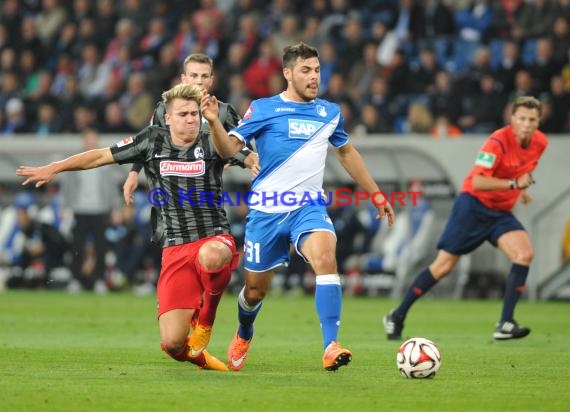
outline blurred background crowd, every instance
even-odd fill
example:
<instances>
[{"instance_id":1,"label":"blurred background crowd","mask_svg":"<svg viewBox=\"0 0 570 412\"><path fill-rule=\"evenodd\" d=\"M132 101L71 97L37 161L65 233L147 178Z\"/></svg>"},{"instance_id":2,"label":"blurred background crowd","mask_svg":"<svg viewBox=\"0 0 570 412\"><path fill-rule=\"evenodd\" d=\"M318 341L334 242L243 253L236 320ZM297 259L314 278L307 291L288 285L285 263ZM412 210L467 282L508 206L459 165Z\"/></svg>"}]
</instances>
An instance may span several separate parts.
<instances>
[{"instance_id":1,"label":"blurred background crowd","mask_svg":"<svg viewBox=\"0 0 570 412\"><path fill-rule=\"evenodd\" d=\"M358 135L385 133L429 133L435 135L458 136L465 133L488 133L503 124L509 100L518 95L535 95L547 103L542 129L549 133L569 133L570 52L570 0L349 0L124 0L3 0L0 12L0 137L27 132L42 138L54 133L78 133L91 126L103 133L131 133L145 126L161 92L179 81L182 60L191 52L203 52L214 58L217 76L215 94L244 113L251 99L276 94L283 88L280 59L283 47L300 39L319 48L321 56L321 96L341 103L348 131Z\"/></svg>"},{"instance_id":2,"label":"blurred background crowd","mask_svg":"<svg viewBox=\"0 0 570 412\"><path fill-rule=\"evenodd\" d=\"M320 49L321 97L340 103L347 131L355 136L426 134L437 138L489 133L507 123L510 100L519 95L534 95L546 103L541 129L550 134L570 133L570 0L174 0L2 0L0 8L0 139L15 139L24 134L47 140L68 132L84 138L85 148L96 147L98 134L130 134L145 127L162 92L180 81L181 63L188 54L202 51L215 61L215 95L244 113L252 99L273 95L282 91L281 52L286 45L302 40ZM60 181L40 193L21 192L0 205L0 287L65 287L71 292L86 289L102 292L134 285L143 293L152 292L160 266L160 249L150 244L149 205L144 190L136 193L134 206L123 206L119 186L115 186L104 171ZM404 213L395 229L386 233L373 217L374 210L332 206L329 211L338 234L339 269L349 275L348 293L361 293L360 273L395 273L401 266L425 259L433 232L434 214L427 202ZM309 269L296 257L282 278L285 289L300 286L311 289ZM241 242L246 209L235 207L230 210L233 234Z\"/></svg>"}]
</instances>

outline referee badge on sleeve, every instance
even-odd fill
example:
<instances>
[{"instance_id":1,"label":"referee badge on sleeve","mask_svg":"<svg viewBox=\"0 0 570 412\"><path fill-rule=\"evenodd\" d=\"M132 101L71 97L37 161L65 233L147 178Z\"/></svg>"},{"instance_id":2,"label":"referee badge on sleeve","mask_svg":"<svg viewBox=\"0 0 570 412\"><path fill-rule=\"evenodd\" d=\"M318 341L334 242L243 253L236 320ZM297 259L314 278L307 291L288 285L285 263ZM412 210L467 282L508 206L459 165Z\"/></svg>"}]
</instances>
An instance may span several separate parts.
<instances>
[{"instance_id":1,"label":"referee badge on sleeve","mask_svg":"<svg viewBox=\"0 0 570 412\"><path fill-rule=\"evenodd\" d=\"M492 168L494 164L496 159L496 156L497 155L482 151L478 153L475 164L482 167L490 169Z\"/></svg>"}]
</instances>

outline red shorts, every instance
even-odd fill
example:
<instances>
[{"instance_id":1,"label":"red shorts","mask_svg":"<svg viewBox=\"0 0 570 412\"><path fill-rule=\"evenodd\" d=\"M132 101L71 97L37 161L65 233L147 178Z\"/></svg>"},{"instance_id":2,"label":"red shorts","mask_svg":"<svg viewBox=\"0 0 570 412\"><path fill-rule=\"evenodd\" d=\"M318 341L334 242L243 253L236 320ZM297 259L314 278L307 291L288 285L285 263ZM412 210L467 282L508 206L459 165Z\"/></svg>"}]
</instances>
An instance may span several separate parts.
<instances>
[{"instance_id":1,"label":"red shorts","mask_svg":"<svg viewBox=\"0 0 570 412\"><path fill-rule=\"evenodd\" d=\"M200 277L199 271L196 265L200 248L205 242L217 240L225 244L231 249L233 256L231 264L231 270L236 267L239 259L234 238L227 233L201 239L197 241L168 247L163 249L162 256L162 267L157 287L158 313L159 318L164 313L174 309L198 309L201 305L204 289Z\"/></svg>"}]
</instances>

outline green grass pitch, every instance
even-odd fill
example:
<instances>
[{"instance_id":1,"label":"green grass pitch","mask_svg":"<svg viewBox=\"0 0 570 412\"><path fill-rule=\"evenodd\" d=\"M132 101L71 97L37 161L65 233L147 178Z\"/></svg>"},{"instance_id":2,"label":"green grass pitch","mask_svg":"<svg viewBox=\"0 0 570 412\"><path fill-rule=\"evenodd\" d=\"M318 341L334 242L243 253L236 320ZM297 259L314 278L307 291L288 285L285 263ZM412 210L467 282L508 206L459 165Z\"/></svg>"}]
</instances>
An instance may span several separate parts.
<instances>
[{"instance_id":1,"label":"green grass pitch","mask_svg":"<svg viewBox=\"0 0 570 412\"><path fill-rule=\"evenodd\" d=\"M405 335L431 338L438 344L442 353L442 366L437 376L430 380L407 380L400 376L394 363L399 343L386 341L379 318L396 303L383 298L345 298L340 339L354 354L352 363L333 374L321 368L321 337L312 298L268 297L256 323L256 332L246 368L235 374L199 370L189 363L177 363L165 356L159 348L154 298L120 294L97 296L90 294L70 295L60 292L35 292L9 291L0 294L0 411L264 411L567 411L570 403L570 307L568 303L520 303L516 318L533 329L530 337L517 341L494 342L490 337L500 309L500 301L459 301L426 299L415 306L407 322ZM236 326L236 296L226 295L222 301L209 351L223 359Z\"/></svg>"}]
</instances>

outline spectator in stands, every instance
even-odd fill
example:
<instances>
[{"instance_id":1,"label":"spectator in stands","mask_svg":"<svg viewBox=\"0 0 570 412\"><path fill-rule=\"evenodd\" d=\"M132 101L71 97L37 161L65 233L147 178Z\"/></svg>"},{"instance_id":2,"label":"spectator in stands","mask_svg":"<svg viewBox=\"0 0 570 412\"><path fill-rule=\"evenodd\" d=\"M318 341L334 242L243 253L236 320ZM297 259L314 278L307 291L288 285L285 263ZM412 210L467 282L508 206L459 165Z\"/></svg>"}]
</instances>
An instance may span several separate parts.
<instances>
[{"instance_id":1,"label":"spectator in stands","mask_svg":"<svg viewBox=\"0 0 570 412\"><path fill-rule=\"evenodd\" d=\"M36 58L31 50L26 49L19 52L20 53L18 71L20 75L22 87L21 92L22 97L26 97L36 92L41 74L37 62Z\"/></svg>"},{"instance_id":2,"label":"spectator in stands","mask_svg":"<svg viewBox=\"0 0 570 412\"><path fill-rule=\"evenodd\" d=\"M262 39L259 34L259 30L260 22L259 24L260 17L257 12L254 12L243 15L239 21L239 29L236 34L234 42L235 41L242 43L244 47L244 52L245 56L244 61L245 66L249 65L258 53L259 45Z\"/></svg>"},{"instance_id":3,"label":"spectator in stands","mask_svg":"<svg viewBox=\"0 0 570 412\"><path fill-rule=\"evenodd\" d=\"M387 80L392 97L395 94L407 94L412 92L412 80L410 68L406 55L403 50L397 50L394 54L388 66L385 67L384 74Z\"/></svg>"},{"instance_id":4,"label":"spectator in stands","mask_svg":"<svg viewBox=\"0 0 570 412\"><path fill-rule=\"evenodd\" d=\"M455 21L457 29L459 33L459 38L464 41L470 43L478 43L486 39L492 24L494 15L494 11L490 1L488 0L472 0L470 6L457 12L455 16Z\"/></svg>"},{"instance_id":5,"label":"spectator in stands","mask_svg":"<svg viewBox=\"0 0 570 412\"><path fill-rule=\"evenodd\" d=\"M200 8L192 13L192 22L196 32L200 49L206 54L215 59L217 58L221 48L221 41L223 14L220 9L216 6L215 0L201 0L201 4Z\"/></svg>"},{"instance_id":6,"label":"spectator in stands","mask_svg":"<svg viewBox=\"0 0 570 412\"><path fill-rule=\"evenodd\" d=\"M14 199L15 218L11 223L7 221L2 223L9 226L10 232L4 240L2 248L6 250L11 268L11 277L8 281L8 286L15 287L46 287L46 281L53 269L63 266L63 257L67 247L66 241L55 225L42 222L38 217L35 196L28 192L19 192Z\"/></svg>"},{"instance_id":7,"label":"spectator in stands","mask_svg":"<svg viewBox=\"0 0 570 412\"><path fill-rule=\"evenodd\" d=\"M562 67L566 60L567 54L570 49L570 23L567 17L558 15L554 21L552 32L549 36L551 41L553 53L552 58L556 67Z\"/></svg>"},{"instance_id":8,"label":"spectator in stands","mask_svg":"<svg viewBox=\"0 0 570 412\"><path fill-rule=\"evenodd\" d=\"M154 265L160 262L161 249L147 240L152 236L152 231L149 218L141 215L140 209L148 205L148 200L144 194L138 193L138 199L142 196L142 204L140 200L129 205L125 205L120 209L115 210L111 215L111 223L106 231L106 239L110 244L111 248L117 259L116 267L120 275L129 285L134 286L146 280L142 272L146 262ZM158 258L155 262L156 256L157 248L158 250ZM147 210L147 215L151 212ZM119 287L123 285L119 282Z\"/></svg>"},{"instance_id":9,"label":"spectator in stands","mask_svg":"<svg viewBox=\"0 0 570 412\"><path fill-rule=\"evenodd\" d=\"M0 58L0 73L12 71L16 71L18 68L18 61L16 52L14 48L10 47L6 47L1 49Z\"/></svg>"},{"instance_id":10,"label":"spectator in stands","mask_svg":"<svg viewBox=\"0 0 570 412\"><path fill-rule=\"evenodd\" d=\"M83 50L90 44L95 44L99 49L99 47L103 50L109 43L102 43L102 39L97 38L96 28L95 24L96 24L94 17L87 17L78 22L78 31L77 40L73 49L73 55L77 57L81 56Z\"/></svg>"},{"instance_id":11,"label":"spectator in stands","mask_svg":"<svg viewBox=\"0 0 570 412\"><path fill-rule=\"evenodd\" d=\"M445 71L440 71L436 74L434 91L428 95L428 103L430 111L435 118L442 116L444 116L450 120L450 122L455 123L460 115L461 107L460 97L452 83L451 75Z\"/></svg>"},{"instance_id":12,"label":"spectator in stands","mask_svg":"<svg viewBox=\"0 0 570 412\"><path fill-rule=\"evenodd\" d=\"M58 100L58 111L61 116L64 127L64 131L69 131L72 127L73 121L74 109L80 105L83 101L83 98L80 93L79 88L79 83L76 74L71 72L65 77L62 90L55 95Z\"/></svg>"},{"instance_id":13,"label":"spectator in stands","mask_svg":"<svg viewBox=\"0 0 570 412\"><path fill-rule=\"evenodd\" d=\"M107 45L114 31L118 17L113 0L97 0L95 17L94 21L96 38L99 39L101 45Z\"/></svg>"},{"instance_id":14,"label":"spectator in stands","mask_svg":"<svg viewBox=\"0 0 570 412\"><path fill-rule=\"evenodd\" d=\"M260 43L259 52L259 57L255 58L247 68L246 66L243 76L245 85L250 95L255 98L268 97L269 95L269 79L273 74L280 73L281 69L281 63L270 39L265 39Z\"/></svg>"},{"instance_id":15,"label":"spectator in stands","mask_svg":"<svg viewBox=\"0 0 570 412\"><path fill-rule=\"evenodd\" d=\"M426 0L421 14L422 23L420 27L423 27L423 32L417 35L417 41L428 41L428 45L434 39L448 39L454 34L455 26L452 10L440 0Z\"/></svg>"},{"instance_id":16,"label":"spectator in stands","mask_svg":"<svg viewBox=\"0 0 570 412\"><path fill-rule=\"evenodd\" d=\"M150 20L147 32L142 35L139 46L142 55L155 61L158 60L160 51L163 45L167 42L168 38L167 28L163 19L159 17L155 17Z\"/></svg>"},{"instance_id":17,"label":"spectator in stands","mask_svg":"<svg viewBox=\"0 0 570 412\"><path fill-rule=\"evenodd\" d=\"M403 132L406 133L411 133L426 134L430 133L433 126L433 118L431 113L427 105L419 102L415 102L410 104L408 109L407 120Z\"/></svg>"},{"instance_id":18,"label":"spectator in stands","mask_svg":"<svg viewBox=\"0 0 570 412\"><path fill-rule=\"evenodd\" d=\"M525 0L502 0L495 3L495 12L492 27L494 37L501 38L511 38L511 33L513 28L516 23L516 20L521 11L524 6Z\"/></svg>"},{"instance_id":19,"label":"spectator in stands","mask_svg":"<svg viewBox=\"0 0 570 412\"><path fill-rule=\"evenodd\" d=\"M556 15L560 15L564 16L567 20L570 20L570 1L568 0L555 0L555 5Z\"/></svg>"},{"instance_id":20,"label":"spectator in stands","mask_svg":"<svg viewBox=\"0 0 570 412\"><path fill-rule=\"evenodd\" d=\"M19 79L17 73L14 71L6 71L2 73L0 78L1 82L0 95L0 111L4 111L7 103L11 98L20 98Z\"/></svg>"},{"instance_id":21,"label":"spectator in stands","mask_svg":"<svg viewBox=\"0 0 570 412\"><path fill-rule=\"evenodd\" d=\"M128 126L136 130L141 129L149 123L153 110L153 103L152 96L146 91L146 75L142 72L134 72L129 75L127 84L127 88L125 92L120 98L120 103L126 114L126 119Z\"/></svg>"},{"instance_id":22,"label":"spectator in stands","mask_svg":"<svg viewBox=\"0 0 570 412\"><path fill-rule=\"evenodd\" d=\"M382 133L387 133L391 131L391 125L387 123L385 119L381 117L377 107L369 103L363 106L360 110L360 118L354 129L354 135L366 135Z\"/></svg>"},{"instance_id":23,"label":"spectator in stands","mask_svg":"<svg viewBox=\"0 0 570 412\"><path fill-rule=\"evenodd\" d=\"M96 128L98 126L97 119L97 114L95 109L88 104L82 101L78 106L72 108L72 120L71 124L66 124L65 126L68 132L73 133L83 133L90 129Z\"/></svg>"},{"instance_id":24,"label":"spectator in stands","mask_svg":"<svg viewBox=\"0 0 570 412\"><path fill-rule=\"evenodd\" d=\"M89 98L95 98L101 95L109 77L112 75L111 69L109 65L102 62L99 51L96 45L92 43L86 45L82 52L82 63L77 72L78 76L80 90L84 97Z\"/></svg>"},{"instance_id":25,"label":"spectator in stands","mask_svg":"<svg viewBox=\"0 0 570 412\"><path fill-rule=\"evenodd\" d=\"M93 14L92 2L89 0L73 0L72 10L71 15L71 20L78 24L83 20L87 18L92 18L94 13Z\"/></svg>"},{"instance_id":26,"label":"spectator in stands","mask_svg":"<svg viewBox=\"0 0 570 412\"><path fill-rule=\"evenodd\" d=\"M507 40L503 44L501 57L497 67L494 70L494 75L497 81L498 86L503 93L507 94L511 93L514 88L515 78L515 73L524 68L520 59L520 50L518 45L515 41Z\"/></svg>"},{"instance_id":27,"label":"spectator in stands","mask_svg":"<svg viewBox=\"0 0 570 412\"><path fill-rule=\"evenodd\" d=\"M19 40L23 14L21 9L20 0L6 0L2 2L0 16L0 22L5 26L8 42L7 40L7 45L11 47L17 47Z\"/></svg>"},{"instance_id":28,"label":"spectator in stands","mask_svg":"<svg viewBox=\"0 0 570 412\"><path fill-rule=\"evenodd\" d=\"M365 95L362 100L364 104L372 104L377 110L380 117L386 125L388 133L393 130L393 120L394 116L393 109L389 96L389 88L385 79L380 76L376 76L372 81L369 91Z\"/></svg>"},{"instance_id":29,"label":"spectator in stands","mask_svg":"<svg viewBox=\"0 0 570 412\"><path fill-rule=\"evenodd\" d=\"M478 92L480 88L480 81L483 76L492 72L491 61L491 53L489 47L485 46L478 46L474 53L468 69L457 79L459 89L466 95Z\"/></svg>"},{"instance_id":30,"label":"spectator in stands","mask_svg":"<svg viewBox=\"0 0 570 412\"><path fill-rule=\"evenodd\" d=\"M42 8L36 17L36 23L38 35L44 46L50 45L57 36L60 29L65 23L67 19L67 12L63 6L59 2L59 0L42 0Z\"/></svg>"},{"instance_id":31,"label":"spectator in stands","mask_svg":"<svg viewBox=\"0 0 570 412\"><path fill-rule=\"evenodd\" d=\"M304 21L304 26L302 31L301 38L311 44L315 44L317 47L321 48L325 40L325 36L321 33L320 28L321 20L318 16L312 15L314 16L308 16Z\"/></svg>"},{"instance_id":32,"label":"spectator in stands","mask_svg":"<svg viewBox=\"0 0 570 412\"><path fill-rule=\"evenodd\" d=\"M251 101L251 96L246 88L241 74L232 74L229 79L228 84L227 99L227 103L235 107L238 114L243 115L247 109L247 105L242 111L239 107L243 108L241 103L245 100Z\"/></svg>"},{"instance_id":33,"label":"spectator in stands","mask_svg":"<svg viewBox=\"0 0 570 412\"><path fill-rule=\"evenodd\" d=\"M338 55L343 57L338 60L338 69L344 76L348 76L353 63L362 59L364 55L364 49L366 42L362 19L363 19L362 15L356 10L350 11L345 20L343 29L339 40L334 44Z\"/></svg>"},{"instance_id":34,"label":"spectator in stands","mask_svg":"<svg viewBox=\"0 0 570 412\"><path fill-rule=\"evenodd\" d=\"M537 95L534 87L532 78L528 70L522 69L515 73L515 84L514 89L509 96L509 100L512 101L517 97L528 95Z\"/></svg>"},{"instance_id":35,"label":"spectator in stands","mask_svg":"<svg viewBox=\"0 0 570 412\"><path fill-rule=\"evenodd\" d=\"M115 36L105 46L103 58L103 62L109 63L116 62L119 58L119 53L122 47L130 47L138 55L139 48L136 23L126 18L122 18L116 23L115 32Z\"/></svg>"},{"instance_id":36,"label":"spectator in stands","mask_svg":"<svg viewBox=\"0 0 570 412\"><path fill-rule=\"evenodd\" d=\"M328 100L341 102L342 101L348 101L352 105L354 104L349 96L345 78L341 73L336 72L331 75L328 86L326 92L322 94L321 98Z\"/></svg>"},{"instance_id":37,"label":"spectator in stands","mask_svg":"<svg viewBox=\"0 0 570 412\"><path fill-rule=\"evenodd\" d=\"M470 95L465 95L462 100L462 114L458 120L458 124L465 133L490 133L502 125L502 112L507 102L503 94L497 90L494 77L489 73L481 78L478 92Z\"/></svg>"},{"instance_id":38,"label":"spectator in stands","mask_svg":"<svg viewBox=\"0 0 570 412\"><path fill-rule=\"evenodd\" d=\"M369 43L364 46L363 55L352 64L348 74L348 79L346 84L351 98L354 102L361 103L363 98L370 90L374 78L380 76L382 72L382 67L377 63L376 56L377 45L374 43Z\"/></svg>"},{"instance_id":39,"label":"spectator in stands","mask_svg":"<svg viewBox=\"0 0 570 412\"><path fill-rule=\"evenodd\" d=\"M393 28L399 43L399 47L409 52L414 52L414 44L424 35L425 31L424 21L423 17L424 11L423 5L419 1L413 0L400 0L398 3L398 7L396 14L395 24Z\"/></svg>"},{"instance_id":40,"label":"spectator in stands","mask_svg":"<svg viewBox=\"0 0 570 412\"><path fill-rule=\"evenodd\" d=\"M35 134L39 137L46 137L51 134L62 133L64 129L61 119L58 114L55 102L50 99L41 102L38 107L37 114L37 120L29 131Z\"/></svg>"},{"instance_id":41,"label":"spectator in stands","mask_svg":"<svg viewBox=\"0 0 570 412\"><path fill-rule=\"evenodd\" d=\"M126 0L121 2L119 6L118 13L120 19L127 19L131 21L136 22L141 27L147 27L150 20L152 11L148 5L148 1L142 0Z\"/></svg>"},{"instance_id":42,"label":"spectator in stands","mask_svg":"<svg viewBox=\"0 0 570 412\"><path fill-rule=\"evenodd\" d=\"M419 53L419 63L411 69L411 77L414 83L412 87L414 92L420 94L424 94L432 92L435 90L435 80L437 72L441 69L437 61L437 57L434 50L430 48L422 48Z\"/></svg>"},{"instance_id":43,"label":"spectator in stands","mask_svg":"<svg viewBox=\"0 0 570 412\"><path fill-rule=\"evenodd\" d=\"M512 30L511 35L517 40L521 41L529 39L534 39L546 36L551 30L554 21L556 10L552 1L548 0L531 0L523 4Z\"/></svg>"},{"instance_id":44,"label":"spectator in stands","mask_svg":"<svg viewBox=\"0 0 570 412\"><path fill-rule=\"evenodd\" d=\"M9 135L23 133L27 133L29 130L27 124L23 100L17 97L13 97L6 103L5 112L5 119L0 135Z\"/></svg>"},{"instance_id":45,"label":"spectator in stands","mask_svg":"<svg viewBox=\"0 0 570 412\"><path fill-rule=\"evenodd\" d=\"M568 125L568 121L570 113L570 93L564 90L564 84L561 76L555 76L551 78L550 89L545 98L547 108L548 106L547 114L544 119L542 128L544 132L551 133L564 133Z\"/></svg>"},{"instance_id":46,"label":"spectator in stands","mask_svg":"<svg viewBox=\"0 0 570 412\"><path fill-rule=\"evenodd\" d=\"M147 87L154 100L157 100L163 91L169 89L178 75L177 67L179 66L174 46L172 42L170 42L163 45L160 50L158 59L151 65L147 71Z\"/></svg>"},{"instance_id":47,"label":"spectator in stands","mask_svg":"<svg viewBox=\"0 0 570 412\"><path fill-rule=\"evenodd\" d=\"M270 35L271 42L273 43L273 49L277 52L279 52L289 45L297 42L301 40L299 29L299 21L297 16L293 14L286 14L283 18L279 23L279 29Z\"/></svg>"},{"instance_id":48,"label":"spectator in stands","mask_svg":"<svg viewBox=\"0 0 570 412\"><path fill-rule=\"evenodd\" d=\"M536 56L533 64L528 67L529 72L533 80L534 87L538 93L548 92L551 78L560 72L561 67L555 61L553 55L552 43L550 39L545 37L546 38L541 38L536 41Z\"/></svg>"},{"instance_id":49,"label":"spectator in stands","mask_svg":"<svg viewBox=\"0 0 570 412\"><path fill-rule=\"evenodd\" d=\"M120 104L118 101L111 101L106 104L104 109L105 113L104 117L104 121L101 128L101 133L126 134L134 132L135 130L127 124L124 117L124 113Z\"/></svg>"},{"instance_id":50,"label":"spectator in stands","mask_svg":"<svg viewBox=\"0 0 570 412\"><path fill-rule=\"evenodd\" d=\"M106 250L105 231L109 224L110 214L119 197L118 188L111 184L113 180L109 173L109 168L96 168L89 170L84 170L74 173L65 174L63 179L62 192L65 206L73 212L75 221L72 233L72 257L71 270L76 281L70 284L70 291L74 292L83 289L94 290L99 293L104 293L108 290L105 280L105 256ZM98 133L92 129L84 130L83 137L85 150L98 149ZM86 248L93 251L94 265L91 271L85 272L83 266Z\"/></svg>"},{"instance_id":51,"label":"spectator in stands","mask_svg":"<svg viewBox=\"0 0 570 412\"><path fill-rule=\"evenodd\" d=\"M29 121L35 121L36 119L31 117L36 114L40 104L44 101L52 99L51 90L53 79L52 73L46 70L42 70L38 75L35 87L24 99L26 108L26 112L30 117Z\"/></svg>"},{"instance_id":52,"label":"spectator in stands","mask_svg":"<svg viewBox=\"0 0 570 412\"><path fill-rule=\"evenodd\" d=\"M322 18L320 31L324 34L326 38L334 42L340 41L346 18L350 9L350 3L346 0L331 0L330 5L330 9L326 16Z\"/></svg>"},{"instance_id":53,"label":"spectator in stands","mask_svg":"<svg viewBox=\"0 0 570 412\"><path fill-rule=\"evenodd\" d=\"M37 58L39 64L43 64L46 51L39 38L37 32L37 24L33 16L28 15L23 18L21 29L21 34L18 43L17 50L27 49L32 50L33 53Z\"/></svg>"}]
</instances>

